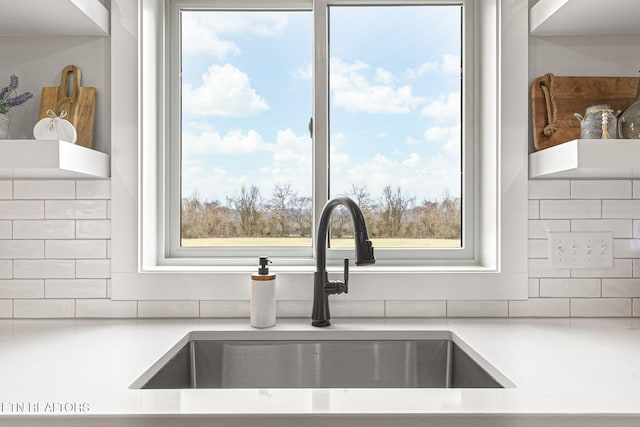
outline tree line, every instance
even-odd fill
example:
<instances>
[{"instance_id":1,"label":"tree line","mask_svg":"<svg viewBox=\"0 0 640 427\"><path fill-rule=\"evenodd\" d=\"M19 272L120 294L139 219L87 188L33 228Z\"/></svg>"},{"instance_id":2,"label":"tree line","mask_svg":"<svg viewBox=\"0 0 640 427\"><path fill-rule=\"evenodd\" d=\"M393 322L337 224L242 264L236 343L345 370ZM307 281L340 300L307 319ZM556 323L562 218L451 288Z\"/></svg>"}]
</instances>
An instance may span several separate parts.
<instances>
[{"instance_id":1,"label":"tree line","mask_svg":"<svg viewBox=\"0 0 640 427\"><path fill-rule=\"evenodd\" d=\"M226 198L225 202L201 200L200 196L196 193L182 200L181 230L183 239L235 237L310 237L312 233L312 197L299 195L289 184L275 186L270 198L265 199L257 186L242 186L240 192ZM364 214L370 236L381 238L416 238L461 239L461 200L446 194L439 200L416 202L416 197L404 194L400 187L386 186L377 199L372 198L366 186L353 185L347 195L359 204ZM351 218L346 210L339 208L334 211L331 221L331 235L337 238L352 235Z\"/></svg>"}]
</instances>

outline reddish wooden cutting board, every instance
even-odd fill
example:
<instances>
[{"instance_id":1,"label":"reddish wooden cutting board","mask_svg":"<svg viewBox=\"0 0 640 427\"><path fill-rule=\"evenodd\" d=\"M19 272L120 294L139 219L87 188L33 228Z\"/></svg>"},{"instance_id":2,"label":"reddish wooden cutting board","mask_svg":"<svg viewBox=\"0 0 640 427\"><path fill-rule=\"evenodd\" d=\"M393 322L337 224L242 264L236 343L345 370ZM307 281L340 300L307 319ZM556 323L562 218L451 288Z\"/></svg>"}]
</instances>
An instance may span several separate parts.
<instances>
[{"instance_id":1,"label":"reddish wooden cutting board","mask_svg":"<svg viewBox=\"0 0 640 427\"><path fill-rule=\"evenodd\" d=\"M580 138L580 122L573 116L575 112L584 116L587 107L599 104L609 104L614 111L622 110L634 102L639 81L638 77L598 77L556 76L549 74L534 79L531 86L531 97L534 143L535 149L539 150L557 145L571 140ZM551 91L557 108L555 128L555 132L546 135L544 131L546 126L549 125L547 103L543 89L544 86Z\"/></svg>"},{"instance_id":2,"label":"reddish wooden cutting board","mask_svg":"<svg viewBox=\"0 0 640 427\"><path fill-rule=\"evenodd\" d=\"M78 136L76 144L86 147L92 148L93 144L93 132L95 115L96 87L83 87L80 85L81 79L81 73L79 68L73 65L67 65L62 72L60 86L56 87L43 87L40 110L40 119L47 117L47 111L52 110L56 115L60 115L63 109L68 113L65 119L69 121L75 126Z\"/></svg>"}]
</instances>

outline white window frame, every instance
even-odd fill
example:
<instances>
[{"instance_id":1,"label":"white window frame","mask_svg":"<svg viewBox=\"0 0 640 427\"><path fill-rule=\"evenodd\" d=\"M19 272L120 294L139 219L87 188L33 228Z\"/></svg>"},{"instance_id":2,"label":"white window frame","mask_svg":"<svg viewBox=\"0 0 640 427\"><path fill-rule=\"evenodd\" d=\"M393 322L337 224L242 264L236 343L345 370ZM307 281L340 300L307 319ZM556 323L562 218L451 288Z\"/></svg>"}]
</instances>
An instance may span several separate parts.
<instances>
[{"instance_id":1,"label":"white window frame","mask_svg":"<svg viewBox=\"0 0 640 427\"><path fill-rule=\"evenodd\" d=\"M476 30L473 39L475 57L481 59L474 70L474 109L477 113L475 130L480 143L475 158L478 176L473 185L478 202L474 213L477 256L474 265L423 266L381 265L353 269L349 297L358 300L405 300L428 299L453 300L488 300L526 299L527 295L527 32L527 8L522 8L519 0L476 0L475 16ZM112 8L112 99L131 99L132 94L137 94L137 103L114 103L112 112L112 299L248 300L247 274L255 268L230 261L222 265L198 265L187 260L180 265L165 265L162 237L165 226L162 214L164 203L163 146L165 77L163 63L164 0L139 0L137 5L129 0L112 0L117 7ZM273 268L279 275L278 298L288 300L311 300L313 266L293 263Z\"/></svg>"}]
</instances>

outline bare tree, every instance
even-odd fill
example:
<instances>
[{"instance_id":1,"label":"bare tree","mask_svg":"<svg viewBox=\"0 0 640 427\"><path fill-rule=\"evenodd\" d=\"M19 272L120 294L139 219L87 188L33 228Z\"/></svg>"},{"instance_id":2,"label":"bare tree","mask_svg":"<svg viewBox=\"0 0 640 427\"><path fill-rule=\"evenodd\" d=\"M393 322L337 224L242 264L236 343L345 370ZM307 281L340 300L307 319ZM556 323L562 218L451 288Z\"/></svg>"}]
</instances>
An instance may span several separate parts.
<instances>
[{"instance_id":1,"label":"bare tree","mask_svg":"<svg viewBox=\"0 0 640 427\"><path fill-rule=\"evenodd\" d=\"M393 238L402 236L403 217L412 204L414 203L415 197L409 198L402 194L400 187L396 187L395 192L389 185L383 188L382 196L380 200L380 213L381 223L380 232Z\"/></svg>"},{"instance_id":2,"label":"bare tree","mask_svg":"<svg viewBox=\"0 0 640 427\"><path fill-rule=\"evenodd\" d=\"M269 207L276 223L278 228L277 233L280 237L284 237L289 236L289 219L292 209L294 200L298 197L297 193L292 189L290 184L282 185L279 184L274 187L273 196L269 203Z\"/></svg>"},{"instance_id":3,"label":"bare tree","mask_svg":"<svg viewBox=\"0 0 640 427\"><path fill-rule=\"evenodd\" d=\"M296 233L302 237L311 236L312 222L312 198L307 196L297 196L290 201L292 205L291 214L293 222L296 228Z\"/></svg>"},{"instance_id":4,"label":"bare tree","mask_svg":"<svg viewBox=\"0 0 640 427\"><path fill-rule=\"evenodd\" d=\"M252 237L259 236L262 223L262 212L263 204L259 189L256 185L251 185L248 190L244 185L241 188L240 196L236 194L232 197L227 197L227 202L236 212L240 219L240 226L243 236Z\"/></svg>"}]
</instances>

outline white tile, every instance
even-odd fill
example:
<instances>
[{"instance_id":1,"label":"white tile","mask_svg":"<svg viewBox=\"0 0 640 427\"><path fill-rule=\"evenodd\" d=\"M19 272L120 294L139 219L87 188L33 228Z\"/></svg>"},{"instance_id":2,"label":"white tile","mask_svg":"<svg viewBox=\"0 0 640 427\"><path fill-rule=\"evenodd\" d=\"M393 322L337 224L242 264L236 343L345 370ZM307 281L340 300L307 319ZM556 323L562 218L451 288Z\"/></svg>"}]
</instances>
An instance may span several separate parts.
<instances>
[{"instance_id":1,"label":"white tile","mask_svg":"<svg viewBox=\"0 0 640 427\"><path fill-rule=\"evenodd\" d=\"M59 299L19 300L14 300L14 318L73 318L75 314L75 301L68 299Z\"/></svg>"},{"instance_id":2,"label":"white tile","mask_svg":"<svg viewBox=\"0 0 640 427\"><path fill-rule=\"evenodd\" d=\"M570 199L570 182L567 180L530 180L528 183L528 199Z\"/></svg>"},{"instance_id":3,"label":"white tile","mask_svg":"<svg viewBox=\"0 0 640 427\"><path fill-rule=\"evenodd\" d=\"M602 279L602 297L640 297L640 279Z\"/></svg>"},{"instance_id":4,"label":"white tile","mask_svg":"<svg viewBox=\"0 0 640 427\"><path fill-rule=\"evenodd\" d=\"M110 278L111 274L110 270L111 268L111 263L109 259L103 260L76 260L76 278Z\"/></svg>"},{"instance_id":5,"label":"white tile","mask_svg":"<svg viewBox=\"0 0 640 427\"><path fill-rule=\"evenodd\" d=\"M633 198L636 199L640 199L640 181L633 181Z\"/></svg>"},{"instance_id":6,"label":"white tile","mask_svg":"<svg viewBox=\"0 0 640 427\"><path fill-rule=\"evenodd\" d=\"M636 258L640 257L640 239L614 239L614 258Z\"/></svg>"},{"instance_id":7,"label":"white tile","mask_svg":"<svg viewBox=\"0 0 640 427\"><path fill-rule=\"evenodd\" d=\"M529 200L528 203L528 219L539 219L539 201L537 200Z\"/></svg>"},{"instance_id":8,"label":"white tile","mask_svg":"<svg viewBox=\"0 0 640 427\"><path fill-rule=\"evenodd\" d=\"M633 277L640 277L640 259L634 259L632 262Z\"/></svg>"},{"instance_id":9,"label":"white tile","mask_svg":"<svg viewBox=\"0 0 640 427\"><path fill-rule=\"evenodd\" d=\"M568 317L570 313L570 300L567 298L531 298L531 299L520 301L509 301L509 317Z\"/></svg>"},{"instance_id":10,"label":"white tile","mask_svg":"<svg viewBox=\"0 0 640 427\"><path fill-rule=\"evenodd\" d=\"M81 239L110 239L111 235L111 220L76 220L76 238Z\"/></svg>"},{"instance_id":11,"label":"white tile","mask_svg":"<svg viewBox=\"0 0 640 427\"><path fill-rule=\"evenodd\" d=\"M528 279L528 297L531 298L535 298L539 297L540 293L540 279L534 278L536 279Z\"/></svg>"},{"instance_id":12,"label":"white tile","mask_svg":"<svg viewBox=\"0 0 640 427\"><path fill-rule=\"evenodd\" d=\"M489 300L487 301L447 301L447 317L508 317L508 301L493 301Z\"/></svg>"},{"instance_id":13,"label":"white tile","mask_svg":"<svg viewBox=\"0 0 640 427\"><path fill-rule=\"evenodd\" d=\"M47 240L45 246L45 258L70 259L89 259L106 258L106 240Z\"/></svg>"},{"instance_id":14,"label":"white tile","mask_svg":"<svg viewBox=\"0 0 640 427\"><path fill-rule=\"evenodd\" d=\"M9 279L13 277L13 261L11 260L0 260L0 279Z\"/></svg>"},{"instance_id":15,"label":"white tile","mask_svg":"<svg viewBox=\"0 0 640 427\"><path fill-rule=\"evenodd\" d=\"M107 219L107 205L105 200L71 200L67 201L51 200L45 200L45 218L50 219Z\"/></svg>"},{"instance_id":16,"label":"white tile","mask_svg":"<svg viewBox=\"0 0 640 427\"><path fill-rule=\"evenodd\" d=\"M138 301L138 317L145 318L176 317L199 317L199 301Z\"/></svg>"},{"instance_id":17,"label":"white tile","mask_svg":"<svg viewBox=\"0 0 640 427\"><path fill-rule=\"evenodd\" d=\"M640 298L635 298L632 300L632 304L633 316L636 317L640 317Z\"/></svg>"},{"instance_id":18,"label":"white tile","mask_svg":"<svg viewBox=\"0 0 640 427\"><path fill-rule=\"evenodd\" d=\"M385 301L385 311L386 317L446 317L447 313L446 301L419 301Z\"/></svg>"},{"instance_id":19,"label":"white tile","mask_svg":"<svg viewBox=\"0 0 640 427\"><path fill-rule=\"evenodd\" d=\"M12 318L13 316L13 301L11 300L0 300L0 318Z\"/></svg>"},{"instance_id":20,"label":"white tile","mask_svg":"<svg viewBox=\"0 0 640 427\"><path fill-rule=\"evenodd\" d=\"M618 278L633 277L633 264L631 259L614 259L613 262L614 263L613 268L593 269L571 269L571 277L587 277Z\"/></svg>"},{"instance_id":21,"label":"white tile","mask_svg":"<svg viewBox=\"0 0 640 427\"><path fill-rule=\"evenodd\" d=\"M602 209L601 209L601 200L540 200L540 218L545 219L559 219L590 218L601 218Z\"/></svg>"},{"instance_id":22,"label":"white tile","mask_svg":"<svg viewBox=\"0 0 640 427\"><path fill-rule=\"evenodd\" d=\"M75 260L14 260L14 277L17 278L33 279L58 278L71 278L75 277Z\"/></svg>"},{"instance_id":23,"label":"white tile","mask_svg":"<svg viewBox=\"0 0 640 427\"><path fill-rule=\"evenodd\" d=\"M110 181L106 180L80 180L76 182L76 195L77 199L110 199L111 195L110 190Z\"/></svg>"},{"instance_id":24,"label":"white tile","mask_svg":"<svg viewBox=\"0 0 640 427\"><path fill-rule=\"evenodd\" d=\"M548 258L548 239L528 239L528 258Z\"/></svg>"},{"instance_id":25,"label":"white tile","mask_svg":"<svg viewBox=\"0 0 640 427\"><path fill-rule=\"evenodd\" d=\"M550 279L546 278L544 279L540 279L540 297L601 297L601 279L597 278L580 279L574 278Z\"/></svg>"},{"instance_id":26,"label":"white tile","mask_svg":"<svg viewBox=\"0 0 640 427\"><path fill-rule=\"evenodd\" d=\"M385 306L384 301L362 301L352 300L345 298L340 299L336 298L330 301L330 309L331 317L335 318L338 317L385 317Z\"/></svg>"},{"instance_id":27,"label":"white tile","mask_svg":"<svg viewBox=\"0 0 640 427\"><path fill-rule=\"evenodd\" d=\"M106 298L107 294L106 289L106 279L47 279L44 286L46 298Z\"/></svg>"},{"instance_id":28,"label":"white tile","mask_svg":"<svg viewBox=\"0 0 640 427\"><path fill-rule=\"evenodd\" d=\"M14 181L14 192L13 199L75 199L75 181L51 180L52 181L39 180L35 180L33 181Z\"/></svg>"},{"instance_id":29,"label":"white tile","mask_svg":"<svg viewBox=\"0 0 640 427\"><path fill-rule=\"evenodd\" d=\"M40 240L0 240L0 259L40 259L44 257L44 241Z\"/></svg>"},{"instance_id":30,"label":"white tile","mask_svg":"<svg viewBox=\"0 0 640 427\"><path fill-rule=\"evenodd\" d=\"M115 301L108 299L80 299L76 301L76 318L133 318L137 317L137 301Z\"/></svg>"},{"instance_id":31,"label":"white tile","mask_svg":"<svg viewBox=\"0 0 640 427\"><path fill-rule=\"evenodd\" d=\"M0 180L0 199L8 199L8 200L12 199L13 191L12 193L13 183L14 182L10 181Z\"/></svg>"},{"instance_id":32,"label":"white tile","mask_svg":"<svg viewBox=\"0 0 640 427\"><path fill-rule=\"evenodd\" d=\"M628 219L615 220L607 219L598 219L594 220L571 220L571 232L612 232L615 239L616 238L631 238L632 236L633 221Z\"/></svg>"},{"instance_id":33,"label":"white tile","mask_svg":"<svg viewBox=\"0 0 640 427\"><path fill-rule=\"evenodd\" d=\"M227 301L218 300L216 301L200 301L200 317L207 318L248 318L250 314L250 302L245 300ZM280 316L276 309L276 317Z\"/></svg>"},{"instance_id":34,"label":"white tile","mask_svg":"<svg viewBox=\"0 0 640 427\"><path fill-rule=\"evenodd\" d=\"M571 317L628 317L632 315L632 306L630 298L575 298L571 300Z\"/></svg>"},{"instance_id":35,"label":"white tile","mask_svg":"<svg viewBox=\"0 0 640 427\"><path fill-rule=\"evenodd\" d=\"M633 220L633 226L632 237L635 238L640 238L640 220ZM621 237L625 237L627 236L623 236Z\"/></svg>"},{"instance_id":36,"label":"white tile","mask_svg":"<svg viewBox=\"0 0 640 427\"><path fill-rule=\"evenodd\" d=\"M13 280L0 280L0 299L39 298L44 298L44 280L23 280L15 279Z\"/></svg>"},{"instance_id":37,"label":"white tile","mask_svg":"<svg viewBox=\"0 0 640 427\"><path fill-rule=\"evenodd\" d=\"M13 239L75 239L75 225L73 220L15 220L13 223Z\"/></svg>"},{"instance_id":38,"label":"white tile","mask_svg":"<svg viewBox=\"0 0 640 427\"><path fill-rule=\"evenodd\" d=\"M0 239L11 239L12 237L12 222L8 220L0 220Z\"/></svg>"},{"instance_id":39,"label":"white tile","mask_svg":"<svg viewBox=\"0 0 640 427\"><path fill-rule=\"evenodd\" d=\"M6 201L0 201L0 219L44 219L44 201L20 201L8 200Z\"/></svg>"},{"instance_id":40,"label":"white tile","mask_svg":"<svg viewBox=\"0 0 640 427\"><path fill-rule=\"evenodd\" d=\"M536 239L547 239L550 232L569 232L571 229L571 220L528 220L528 237Z\"/></svg>"},{"instance_id":41,"label":"white tile","mask_svg":"<svg viewBox=\"0 0 640 427\"><path fill-rule=\"evenodd\" d=\"M528 259L528 275L530 278L551 277L569 277L571 272L569 268L550 268L548 259Z\"/></svg>"},{"instance_id":42,"label":"white tile","mask_svg":"<svg viewBox=\"0 0 640 427\"><path fill-rule=\"evenodd\" d=\"M632 186L631 181L619 180L577 180L575 181L571 181L571 198L576 199L630 199L632 196Z\"/></svg>"},{"instance_id":43,"label":"white tile","mask_svg":"<svg viewBox=\"0 0 640 427\"><path fill-rule=\"evenodd\" d=\"M302 300L297 300L293 301L287 300L278 300L276 303L277 317L310 317L312 312L312 301Z\"/></svg>"},{"instance_id":44,"label":"white tile","mask_svg":"<svg viewBox=\"0 0 640 427\"><path fill-rule=\"evenodd\" d=\"M629 219L640 218L640 200L602 200L602 218L625 218Z\"/></svg>"}]
</instances>

